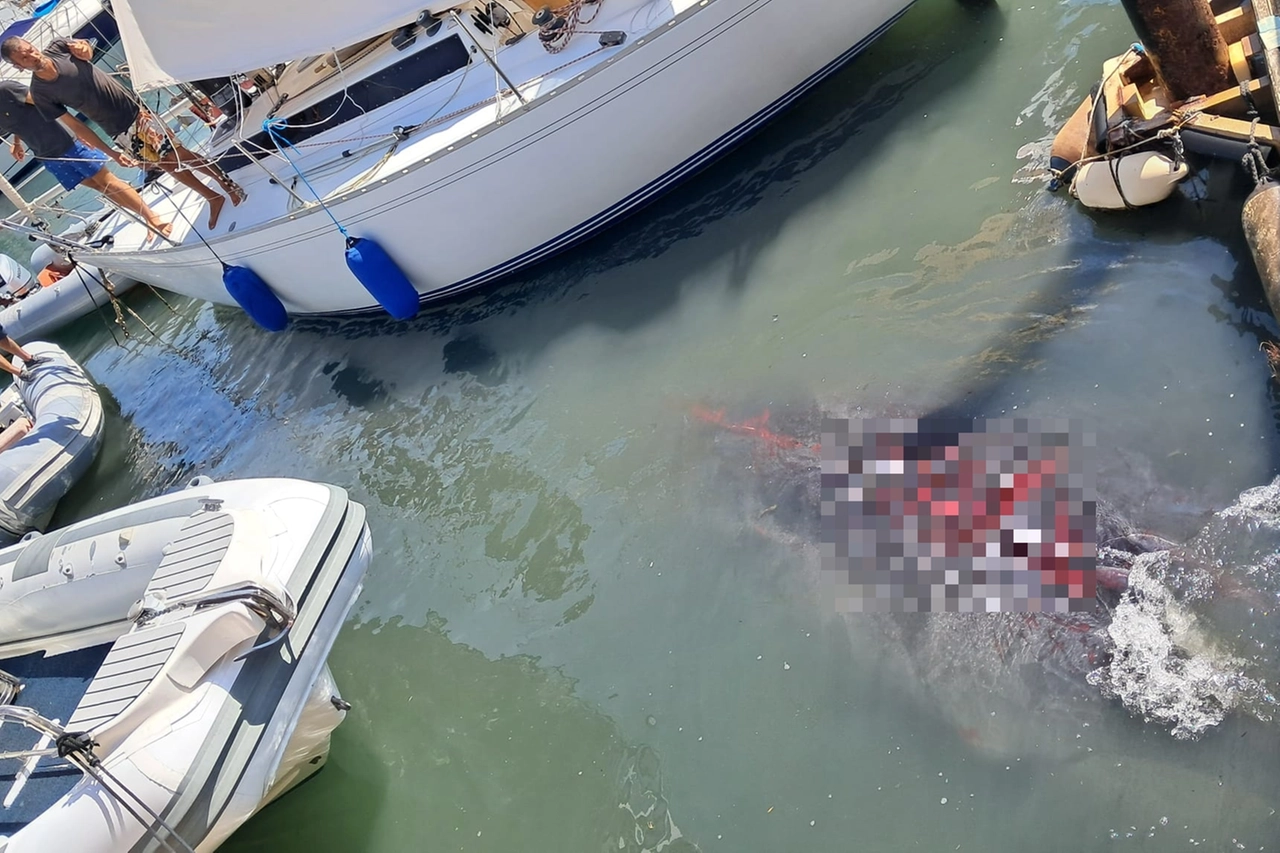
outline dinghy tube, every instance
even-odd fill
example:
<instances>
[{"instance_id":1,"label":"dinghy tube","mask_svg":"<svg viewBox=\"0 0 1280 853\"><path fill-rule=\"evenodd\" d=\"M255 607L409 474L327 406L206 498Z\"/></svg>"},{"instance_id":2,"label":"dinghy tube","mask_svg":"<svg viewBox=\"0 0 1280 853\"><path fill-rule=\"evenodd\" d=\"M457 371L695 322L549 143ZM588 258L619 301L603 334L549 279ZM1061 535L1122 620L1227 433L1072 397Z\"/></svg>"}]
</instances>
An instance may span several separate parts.
<instances>
[{"instance_id":1,"label":"dinghy tube","mask_svg":"<svg viewBox=\"0 0 1280 853\"><path fill-rule=\"evenodd\" d=\"M29 342L24 346L29 353L49 360L31 369L32 377L28 382L15 379L13 387L0 396L0 401L15 394L20 397L33 422L30 432L0 455L0 540L14 541L32 530L44 531L59 501L84 474L95 459L101 447L104 417L100 394L83 369L61 347L45 342ZM21 365L21 359L14 358L15 365Z\"/></svg>"}]
</instances>

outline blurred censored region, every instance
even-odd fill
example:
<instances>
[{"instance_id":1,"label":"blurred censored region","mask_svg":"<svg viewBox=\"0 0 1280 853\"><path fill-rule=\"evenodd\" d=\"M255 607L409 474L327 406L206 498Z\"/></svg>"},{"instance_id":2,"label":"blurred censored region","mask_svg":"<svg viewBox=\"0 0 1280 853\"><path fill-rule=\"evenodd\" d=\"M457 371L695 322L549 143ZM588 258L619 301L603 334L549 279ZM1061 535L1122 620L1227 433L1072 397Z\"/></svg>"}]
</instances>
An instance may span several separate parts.
<instances>
[{"instance_id":1,"label":"blurred censored region","mask_svg":"<svg viewBox=\"0 0 1280 853\"><path fill-rule=\"evenodd\" d=\"M837 611L882 613L1083 612L1095 607L1096 557L1095 435L1075 420L1018 418L993 420L943 419L882 419L848 420L827 418L823 420L821 447L821 540L824 575L835 587Z\"/></svg>"}]
</instances>

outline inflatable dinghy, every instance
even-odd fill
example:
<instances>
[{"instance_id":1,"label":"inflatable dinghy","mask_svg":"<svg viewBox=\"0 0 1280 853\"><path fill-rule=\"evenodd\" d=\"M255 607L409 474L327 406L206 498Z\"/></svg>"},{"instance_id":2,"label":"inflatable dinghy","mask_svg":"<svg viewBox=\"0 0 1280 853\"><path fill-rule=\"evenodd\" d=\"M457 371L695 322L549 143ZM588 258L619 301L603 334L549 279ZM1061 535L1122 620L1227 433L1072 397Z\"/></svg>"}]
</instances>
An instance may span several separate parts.
<instances>
[{"instance_id":1,"label":"inflatable dinghy","mask_svg":"<svg viewBox=\"0 0 1280 853\"><path fill-rule=\"evenodd\" d=\"M18 301L0 309L0 323L8 334L20 342L48 334L110 303L112 295L121 296L137 283L133 280L117 276L110 278L111 292L106 289L103 274L96 267L60 258L47 246L40 246L32 253L32 268L38 270L37 279Z\"/></svg>"},{"instance_id":2,"label":"inflatable dinghy","mask_svg":"<svg viewBox=\"0 0 1280 853\"><path fill-rule=\"evenodd\" d=\"M125 853L129 851L211 851L261 808L318 770L327 758L331 733L347 711L326 664L330 649L360 591L373 547L363 508L338 487L285 478L217 482L198 478L179 491L141 502L44 535L35 534L0 552L0 853Z\"/></svg>"},{"instance_id":3,"label":"inflatable dinghy","mask_svg":"<svg viewBox=\"0 0 1280 853\"><path fill-rule=\"evenodd\" d=\"M8 427L21 417L29 418L32 426L25 436L0 453L0 545L11 543L31 530L44 530L61 499L88 469L100 451L104 419L100 395L83 369L61 347L45 342L29 342L23 347L33 355L48 359L30 370L30 381L17 380L0 395L0 426ZM22 366L21 359L13 358L14 366Z\"/></svg>"}]
</instances>

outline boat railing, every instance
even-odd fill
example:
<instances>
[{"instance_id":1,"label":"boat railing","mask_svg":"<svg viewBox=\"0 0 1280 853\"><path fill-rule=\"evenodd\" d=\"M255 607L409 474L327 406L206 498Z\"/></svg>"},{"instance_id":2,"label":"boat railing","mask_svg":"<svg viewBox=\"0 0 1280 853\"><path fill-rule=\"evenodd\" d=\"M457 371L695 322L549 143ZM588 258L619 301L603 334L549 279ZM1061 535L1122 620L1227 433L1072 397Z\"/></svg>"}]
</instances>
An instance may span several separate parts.
<instances>
[{"instance_id":1,"label":"boat railing","mask_svg":"<svg viewBox=\"0 0 1280 853\"><path fill-rule=\"evenodd\" d=\"M13 701L21 691L24 685L21 680L4 671L0 670L0 706L4 706L11 705Z\"/></svg>"},{"instance_id":2,"label":"boat railing","mask_svg":"<svg viewBox=\"0 0 1280 853\"><path fill-rule=\"evenodd\" d=\"M279 594L254 583L246 583L241 585L208 592L200 591L172 598L149 594L139 604L136 614L132 615L133 621L141 626L160 616L182 608L197 610L229 603L240 603L261 617L274 634L271 638L237 656L238 661L254 653L279 642L288 634L297 616L297 605L288 598L288 592Z\"/></svg>"},{"instance_id":3,"label":"boat railing","mask_svg":"<svg viewBox=\"0 0 1280 853\"><path fill-rule=\"evenodd\" d=\"M55 741L66 733L62 726L56 722L40 714L32 708L13 705L0 706L0 724L7 722L14 722L31 729ZM18 757L18 753L0 753L0 758L11 757ZM26 751L22 754L28 756L35 754L31 751Z\"/></svg>"}]
</instances>

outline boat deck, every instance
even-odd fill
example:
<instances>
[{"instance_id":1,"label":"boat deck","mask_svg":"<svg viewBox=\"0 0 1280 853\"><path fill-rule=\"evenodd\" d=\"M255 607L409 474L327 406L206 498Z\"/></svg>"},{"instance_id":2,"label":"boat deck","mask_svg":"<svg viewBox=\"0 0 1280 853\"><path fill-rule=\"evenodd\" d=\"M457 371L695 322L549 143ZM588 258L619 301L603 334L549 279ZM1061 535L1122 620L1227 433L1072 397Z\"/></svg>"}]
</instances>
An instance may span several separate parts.
<instances>
[{"instance_id":1,"label":"boat deck","mask_svg":"<svg viewBox=\"0 0 1280 853\"><path fill-rule=\"evenodd\" d=\"M50 720L66 722L76 708L113 644L108 643L47 658L41 652L0 661L0 669L22 680L24 687L14 703L33 709ZM34 762L18 759L0 760L0 836L11 836L44 812L68 792L81 778L81 772L66 761L53 757L46 757ZM42 735L26 727L11 722L0 725L0 753L51 746L38 743Z\"/></svg>"},{"instance_id":2,"label":"boat deck","mask_svg":"<svg viewBox=\"0 0 1280 853\"><path fill-rule=\"evenodd\" d=\"M175 244L192 245L250 229L317 206L316 193L329 202L387 180L428 159L437 158L520 111L520 101L481 57L475 55L470 64L386 105L334 127L290 149L280 146L258 164L233 166L232 175L249 194L239 208L226 204L215 229L207 229L208 204L195 193L165 175L142 190L143 199L164 219L173 223L172 243L161 240L131 218L116 214L101 231L114 234L116 251L162 250ZM565 84L609 61L612 52L601 48L597 33L608 29L626 33L628 45L669 24L695 0L604 0L593 17L560 53L550 54L539 44L536 31L513 46L496 50L498 60L527 103L547 98ZM307 91L289 102L293 122L306 123L307 106L345 88L334 81L329 86ZM257 132L273 101L263 97L243 116L234 135L245 141ZM424 125L408 139L397 143L392 134L394 127ZM436 40L454 37L471 46L470 38L449 25ZM214 133L221 154L229 152L228 131ZM401 57L388 47L376 61L386 63ZM369 69L350 69L352 82Z\"/></svg>"}]
</instances>

